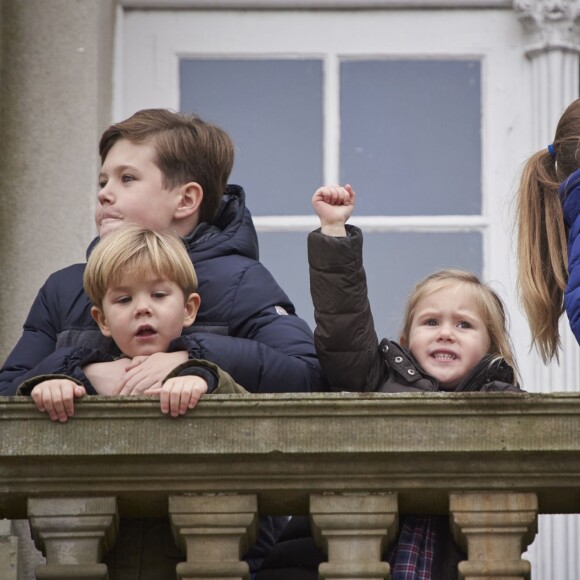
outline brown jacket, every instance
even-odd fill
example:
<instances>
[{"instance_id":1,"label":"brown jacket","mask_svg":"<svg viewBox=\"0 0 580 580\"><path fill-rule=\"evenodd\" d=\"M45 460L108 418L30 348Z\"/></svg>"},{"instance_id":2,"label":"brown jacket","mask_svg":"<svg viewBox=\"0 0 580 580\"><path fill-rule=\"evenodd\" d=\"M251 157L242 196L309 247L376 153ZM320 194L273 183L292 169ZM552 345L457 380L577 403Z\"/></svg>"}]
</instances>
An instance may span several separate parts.
<instances>
[{"instance_id":1,"label":"brown jacket","mask_svg":"<svg viewBox=\"0 0 580 580\"><path fill-rule=\"evenodd\" d=\"M326 236L317 230L308 235L308 249L311 294L315 310L315 344L319 360L332 390L361 392L374 391L391 393L404 392L435 392L440 390L437 380L422 370L409 351L395 342L384 339L379 343L368 298L366 277L362 257L363 236L361 230L354 226L347 226L347 237ZM455 391L522 391L514 384L514 371L505 361L491 363L485 357Z\"/></svg>"}]
</instances>

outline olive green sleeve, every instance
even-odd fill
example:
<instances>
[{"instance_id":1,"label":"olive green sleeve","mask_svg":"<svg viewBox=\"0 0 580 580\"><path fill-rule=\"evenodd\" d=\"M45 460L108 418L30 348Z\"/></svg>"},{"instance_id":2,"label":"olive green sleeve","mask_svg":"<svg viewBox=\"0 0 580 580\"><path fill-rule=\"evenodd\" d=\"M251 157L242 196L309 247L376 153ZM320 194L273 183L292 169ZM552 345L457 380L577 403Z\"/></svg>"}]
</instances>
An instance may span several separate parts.
<instances>
[{"instance_id":1,"label":"olive green sleeve","mask_svg":"<svg viewBox=\"0 0 580 580\"><path fill-rule=\"evenodd\" d=\"M175 368L164 380L164 382L171 378L187 375L197 375L203 377L207 382L207 372L211 373L216 379L214 382L215 388L211 389L207 394L249 394L243 387L236 383L230 375L215 364L203 359L191 359Z\"/></svg>"}]
</instances>

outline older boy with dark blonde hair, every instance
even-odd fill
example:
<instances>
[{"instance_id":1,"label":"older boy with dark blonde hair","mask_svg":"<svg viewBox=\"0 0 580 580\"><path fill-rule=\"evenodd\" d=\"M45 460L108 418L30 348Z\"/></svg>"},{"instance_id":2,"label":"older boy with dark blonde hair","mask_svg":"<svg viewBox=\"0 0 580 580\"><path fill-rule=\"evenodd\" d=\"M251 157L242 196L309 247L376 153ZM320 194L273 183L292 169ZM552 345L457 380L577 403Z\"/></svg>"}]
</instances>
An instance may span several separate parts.
<instances>
[{"instance_id":1,"label":"older boy with dark blonde hair","mask_svg":"<svg viewBox=\"0 0 580 580\"><path fill-rule=\"evenodd\" d=\"M210 361L226 371L248 391L264 393L321 391L328 389L315 353L312 331L296 314L293 304L258 258L257 236L242 187L226 184L235 158L233 143L224 131L192 114L182 114L162 109L150 109L137 112L128 119L112 125L104 132L100 144L101 166L97 207L95 215L98 234L103 238L123 224L134 224L160 231L172 229L182 238L197 272L202 303L194 323L182 331L179 350L136 356L123 368L119 378L118 361L98 360L82 368L84 374L97 391L114 385L113 394L138 394L161 387L164 380L172 370L191 359ZM80 348L120 356L120 351L111 338L104 337L91 314L91 303L81 284L86 264L75 264L51 275L39 292L25 323L23 334L0 371L0 395L13 395L23 381L52 371L53 358L65 349L70 357L78 357ZM261 519L261 534L248 559L252 571L259 567L261 557L277 536L277 521ZM136 528L132 536L143 538L141 554L161 549L154 535L141 526ZM139 573L140 580L174 576L174 568L166 561L164 572L142 569ZM120 536L117 551L123 561L124 548Z\"/></svg>"},{"instance_id":2,"label":"older boy with dark blonde hair","mask_svg":"<svg viewBox=\"0 0 580 580\"><path fill-rule=\"evenodd\" d=\"M304 321L297 316L290 300L258 259L257 237L241 186L226 184L235 158L233 143L225 131L191 114L182 114L162 109L151 109L138 112L124 121L110 126L102 135L99 148L102 162L95 219L99 235L103 237L123 224L131 223L161 231L171 228L183 239L198 275L203 302L195 323L184 331L183 350L136 357L128 364L120 380L112 363L96 363L84 370L95 388L117 380L115 394L137 394L161 385L161 381L173 368L191 358L210 360L231 374L236 381L251 392L306 392L327 390L313 345L312 332ZM91 304L82 287L83 264L77 264L53 274L41 289L25 323L23 334L0 372L0 395L14 394L20 382L43 373L43 361L60 347L87 347L118 354L118 350L112 341L102 336L90 313Z\"/></svg>"}]
</instances>

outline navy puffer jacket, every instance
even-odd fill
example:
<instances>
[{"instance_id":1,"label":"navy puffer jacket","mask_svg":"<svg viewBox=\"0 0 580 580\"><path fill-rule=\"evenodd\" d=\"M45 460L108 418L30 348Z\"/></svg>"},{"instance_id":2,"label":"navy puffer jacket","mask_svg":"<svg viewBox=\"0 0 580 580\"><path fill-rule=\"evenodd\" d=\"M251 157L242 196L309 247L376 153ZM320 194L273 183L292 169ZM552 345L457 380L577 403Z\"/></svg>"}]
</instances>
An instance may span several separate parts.
<instances>
[{"instance_id":1,"label":"navy puffer jacket","mask_svg":"<svg viewBox=\"0 0 580 580\"><path fill-rule=\"evenodd\" d=\"M211 361L229 373L235 381L251 392L307 392L327 390L315 352L312 333L307 324L295 314L294 306L266 268L259 261L257 236L250 213L245 206L245 195L242 187L230 185L223 197L217 218L211 224L201 223L185 241L198 276L201 305L195 324L186 330L182 340L191 358ZM102 336L90 313L91 304L83 289L82 280L85 264L75 264L51 275L39 292L25 323L23 334L0 371L0 395L14 395L18 386L25 380L47 371L44 360L63 347L82 347L118 355L116 345L109 339Z\"/></svg>"},{"instance_id":2,"label":"navy puffer jacket","mask_svg":"<svg viewBox=\"0 0 580 580\"><path fill-rule=\"evenodd\" d=\"M580 221L580 168L561 184L559 192L561 197L566 225L569 229L568 236L568 267L569 277L565 291L564 304L569 323L578 343L580 343Z\"/></svg>"}]
</instances>

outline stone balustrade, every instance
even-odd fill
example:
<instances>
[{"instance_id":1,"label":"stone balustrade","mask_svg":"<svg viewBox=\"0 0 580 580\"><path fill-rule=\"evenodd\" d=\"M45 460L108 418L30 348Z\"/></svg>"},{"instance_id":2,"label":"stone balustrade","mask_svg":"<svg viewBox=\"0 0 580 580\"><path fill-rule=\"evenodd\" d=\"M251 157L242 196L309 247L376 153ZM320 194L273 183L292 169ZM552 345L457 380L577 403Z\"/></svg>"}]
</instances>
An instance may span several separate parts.
<instances>
[{"instance_id":1,"label":"stone balustrade","mask_svg":"<svg viewBox=\"0 0 580 580\"><path fill-rule=\"evenodd\" d=\"M345 394L208 396L187 416L176 419L160 414L157 402L142 398L93 397L77 402L75 416L65 424L54 423L38 412L28 398L0 398L0 518L29 520L35 544L46 556L46 564L37 568L37 579L107 579L107 570L101 559L115 541L120 517L168 517L185 561L177 566L178 579L248 579L247 565L239 559L255 539L258 515L310 514L316 540L328 555L328 562L320 566L321 579L389 579L389 566L380 557L395 535L399 514L448 514L456 540L466 548L469 558L459 565L463 579L521 579L530 577L530 564L520 556L536 533L537 513L580 513L580 394L469 394ZM13 570L0 570L1 578L12 578Z\"/></svg>"}]
</instances>

